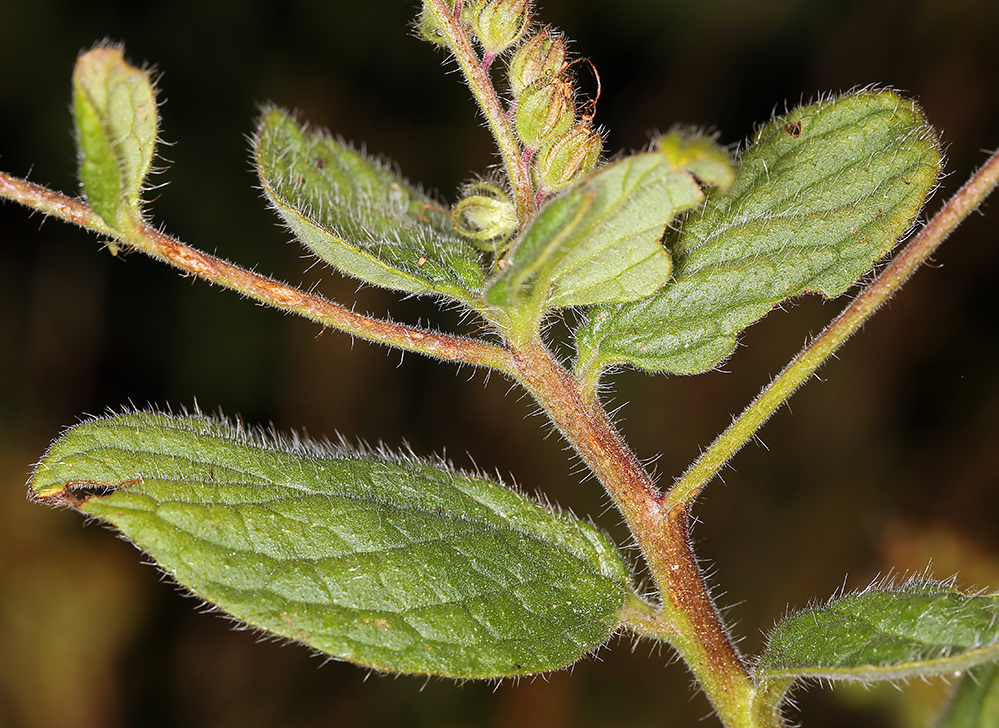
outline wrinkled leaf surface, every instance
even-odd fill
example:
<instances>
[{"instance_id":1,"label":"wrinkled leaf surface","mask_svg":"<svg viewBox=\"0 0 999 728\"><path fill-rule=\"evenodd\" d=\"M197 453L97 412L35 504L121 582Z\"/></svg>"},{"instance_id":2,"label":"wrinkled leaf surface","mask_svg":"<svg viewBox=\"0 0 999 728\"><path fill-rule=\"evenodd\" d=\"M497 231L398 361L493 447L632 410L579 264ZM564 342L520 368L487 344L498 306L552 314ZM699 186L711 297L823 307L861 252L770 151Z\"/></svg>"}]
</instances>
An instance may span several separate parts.
<instances>
[{"instance_id":1,"label":"wrinkled leaf surface","mask_svg":"<svg viewBox=\"0 0 999 728\"><path fill-rule=\"evenodd\" d=\"M999 659L999 595L969 595L941 582L911 581L897 588L876 588L834 600L824 606L797 613L780 622L770 634L767 648L756 669L758 678L809 677L830 679L893 680L916 676L952 673Z\"/></svg>"},{"instance_id":2,"label":"wrinkled leaf surface","mask_svg":"<svg viewBox=\"0 0 999 728\"><path fill-rule=\"evenodd\" d=\"M480 291L484 278L480 251L454 233L449 217L436 203L382 163L323 133L313 132L299 126L288 114L274 108L265 113L254 141L257 170L265 192L281 216L306 247L341 272L374 285L412 293L441 293L467 301Z\"/></svg>"},{"instance_id":3,"label":"wrinkled leaf surface","mask_svg":"<svg viewBox=\"0 0 999 728\"><path fill-rule=\"evenodd\" d=\"M264 436L206 417L140 413L90 421L74 427L55 442L31 479L32 494L39 500L70 505L115 525L182 585L250 625L301 642L333 656L386 671L474 678L533 673L566 666L601 644L619 626L630 577L614 546L595 529L569 516L544 509L527 498L494 482L416 460L335 451L330 447Z\"/></svg>"},{"instance_id":4,"label":"wrinkled leaf surface","mask_svg":"<svg viewBox=\"0 0 999 728\"><path fill-rule=\"evenodd\" d=\"M853 94L803 107L764 126L742 158L736 179L730 190L712 192L705 204L686 219L679 234L666 242L674 257L674 276L657 294L631 303L594 307L578 334L581 367L591 369L626 363L649 371L693 374L711 369L734 350L737 334L788 297L812 291L829 297L841 294L872 268L911 226L940 173L941 159L936 139L917 107L888 90Z\"/></svg>"}]
</instances>

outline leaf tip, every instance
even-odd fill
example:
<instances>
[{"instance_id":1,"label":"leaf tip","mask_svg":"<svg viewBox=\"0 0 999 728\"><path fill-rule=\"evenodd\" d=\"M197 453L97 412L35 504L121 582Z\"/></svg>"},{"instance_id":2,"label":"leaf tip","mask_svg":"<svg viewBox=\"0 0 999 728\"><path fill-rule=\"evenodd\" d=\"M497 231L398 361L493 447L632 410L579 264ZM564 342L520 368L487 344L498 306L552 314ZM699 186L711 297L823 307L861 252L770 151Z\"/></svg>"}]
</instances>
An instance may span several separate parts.
<instances>
[{"instance_id":1,"label":"leaf tip","mask_svg":"<svg viewBox=\"0 0 999 728\"><path fill-rule=\"evenodd\" d=\"M121 489L142 482L142 478L135 478L116 482L106 481L79 480L75 481L49 481L41 485L36 485L38 470L29 483L29 497L36 502L47 505L71 507L76 510L84 510L84 506L92 500L104 498Z\"/></svg>"}]
</instances>

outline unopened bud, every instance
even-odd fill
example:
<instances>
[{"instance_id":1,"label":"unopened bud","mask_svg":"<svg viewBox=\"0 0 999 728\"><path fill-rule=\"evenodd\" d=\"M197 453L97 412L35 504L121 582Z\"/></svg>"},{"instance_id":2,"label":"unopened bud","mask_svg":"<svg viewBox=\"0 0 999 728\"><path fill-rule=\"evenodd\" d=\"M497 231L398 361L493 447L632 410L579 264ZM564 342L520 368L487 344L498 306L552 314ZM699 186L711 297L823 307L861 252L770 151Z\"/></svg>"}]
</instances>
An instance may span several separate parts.
<instances>
[{"instance_id":1,"label":"unopened bud","mask_svg":"<svg viewBox=\"0 0 999 728\"><path fill-rule=\"evenodd\" d=\"M509 68L509 79L511 90L516 99L525 89L533 84L550 80L556 77L565 68L566 54L566 45L564 39L549 27L545 27L516 50L510 61Z\"/></svg>"},{"instance_id":2,"label":"unopened bud","mask_svg":"<svg viewBox=\"0 0 999 728\"><path fill-rule=\"evenodd\" d=\"M436 45L443 46L447 46L448 42L432 12L424 5L420 13L416 26L417 34L423 39ZM461 13L461 21L463 26L468 26L468 11L467 6L463 6ZM448 0L447 5L453 12L454 0Z\"/></svg>"},{"instance_id":3,"label":"unopened bud","mask_svg":"<svg viewBox=\"0 0 999 728\"><path fill-rule=\"evenodd\" d=\"M535 173L540 187L549 192L555 192L569 186L589 173L595 168L602 149L602 136L587 122L580 122L571 127L564 135L540 151L535 162Z\"/></svg>"},{"instance_id":4,"label":"unopened bud","mask_svg":"<svg viewBox=\"0 0 999 728\"><path fill-rule=\"evenodd\" d=\"M519 40L527 30L531 15L529 8L530 0L481 0L473 6L472 15L473 30L484 50L489 54L501 53Z\"/></svg>"},{"instance_id":5,"label":"unopened bud","mask_svg":"<svg viewBox=\"0 0 999 728\"><path fill-rule=\"evenodd\" d=\"M454 206L451 214L454 227L461 234L471 239L476 246L483 250L496 250L517 231L518 223L515 205L503 191L494 185L486 183L478 183L470 188L469 193Z\"/></svg>"},{"instance_id":6,"label":"unopened bud","mask_svg":"<svg viewBox=\"0 0 999 728\"><path fill-rule=\"evenodd\" d=\"M515 119L516 131L526 147L533 149L538 149L564 134L575 121L574 91L570 82L560 77L547 82L541 81L525 88L517 102Z\"/></svg>"}]
</instances>

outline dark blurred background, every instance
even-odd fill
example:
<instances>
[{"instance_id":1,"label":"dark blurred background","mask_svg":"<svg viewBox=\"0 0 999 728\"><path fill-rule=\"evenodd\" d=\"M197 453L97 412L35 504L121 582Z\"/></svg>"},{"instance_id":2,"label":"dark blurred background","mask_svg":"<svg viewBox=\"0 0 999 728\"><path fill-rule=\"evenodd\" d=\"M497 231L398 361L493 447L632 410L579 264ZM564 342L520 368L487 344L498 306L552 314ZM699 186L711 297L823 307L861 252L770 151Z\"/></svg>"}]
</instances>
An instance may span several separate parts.
<instances>
[{"instance_id":1,"label":"dark blurred background","mask_svg":"<svg viewBox=\"0 0 999 728\"><path fill-rule=\"evenodd\" d=\"M700 725L709 708L669 653L621 639L568 672L499 685L377 676L239 631L163 580L130 545L72 512L48 510L24 500L26 474L61 428L111 407L192 405L315 435L410 446L419 454L445 453L459 465L499 472L597 521L623 542L619 518L529 406L504 380L359 343L190 280L136 253L114 258L90 235L8 204L0 207L0 725L22 727L227 726L461 726L514 727ZM408 32L417 2L200 0L154 3L8 0L0 4L0 169L71 192L77 190L69 104L71 68L78 53L104 38L124 42L129 58L160 73L164 173L150 210L169 232L203 249L291 282L318 285L325 294L368 311L468 328L429 304L354 285L315 267L279 227L254 188L247 141L261 102L272 101L398 162L404 173L453 199L454 188L494 161L489 138L450 64ZM763 632L788 610L891 572L959 573L962 585L999 588L999 382L999 203L974 215L904 290L763 431L701 499L695 537L743 650L759 651ZM999 64L994 53L999 7L993 0L704 0L547 0L539 18L560 27L598 68L604 85L597 115L612 151L643 147L651 131L682 123L715 129L724 143L739 143L773 112L824 93L877 83L890 85L917 99L944 138L949 172L928 209L935 210L999 142ZM724 370L692 378L621 374L613 380L622 426L641 457L653 457L664 481L679 473L796 351L845 305L808 297L749 330ZM925 726L946 687L916 683L905 690L809 689L797 694L805 726Z\"/></svg>"}]
</instances>

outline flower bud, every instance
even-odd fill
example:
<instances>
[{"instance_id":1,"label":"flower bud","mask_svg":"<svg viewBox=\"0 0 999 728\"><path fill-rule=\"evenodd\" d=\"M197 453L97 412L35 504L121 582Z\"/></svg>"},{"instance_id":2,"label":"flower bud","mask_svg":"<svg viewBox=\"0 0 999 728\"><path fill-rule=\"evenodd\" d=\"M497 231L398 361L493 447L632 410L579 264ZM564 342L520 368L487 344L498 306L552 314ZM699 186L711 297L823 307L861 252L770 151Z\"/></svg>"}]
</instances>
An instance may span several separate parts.
<instances>
[{"instance_id":1,"label":"flower bud","mask_svg":"<svg viewBox=\"0 0 999 728\"><path fill-rule=\"evenodd\" d=\"M452 222L456 230L461 234L472 239L473 243L482 250L496 250L516 231L518 224L515 205L501 189L489 183L479 183L469 188L469 193L455 205L451 212Z\"/></svg>"},{"instance_id":2,"label":"flower bud","mask_svg":"<svg viewBox=\"0 0 999 728\"><path fill-rule=\"evenodd\" d=\"M518 97L528 87L535 83L548 81L558 75L564 68L567 54L565 41L560 35L556 35L550 27L545 27L517 49L509 63L509 84L514 97Z\"/></svg>"},{"instance_id":3,"label":"flower bud","mask_svg":"<svg viewBox=\"0 0 999 728\"><path fill-rule=\"evenodd\" d=\"M602 136L586 121L574 125L561 137L542 149L537 155L534 170L540 187L549 192L553 192L563 189L591 172L595 167L602 150Z\"/></svg>"},{"instance_id":4,"label":"flower bud","mask_svg":"<svg viewBox=\"0 0 999 728\"><path fill-rule=\"evenodd\" d=\"M499 54L518 41L525 33L530 22L531 13L528 7L530 0L481 0L472 7L472 28L486 54Z\"/></svg>"},{"instance_id":5,"label":"flower bud","mask_svg":"<svg viewBox=\"0 0 999 728\"><path fill-rule=\"evenodd\" d=\"M525 88L517 103L515 122L517 134L525 146L532 149L538 149L564 134L576 120L574 104L574 91L570 82L559 76L549 81L540 81Z\"/></svg>"},{"instance_id":6,"label":"flower bud","mask_svg":"<svg viewBox=\"0 0 999 728\"><path fill-rule=\"evenodd\" d=\"M426 6L424 5L415 24L416 28L416 32L419 37L433 44L440 46L447 46L448 42L442 32L436 19ZM467 27L468 11L467 6L462 6L461 19L462 25ZM454 0L448 0L448 6L453 12Z\"/></svg>"}]
</instances>

